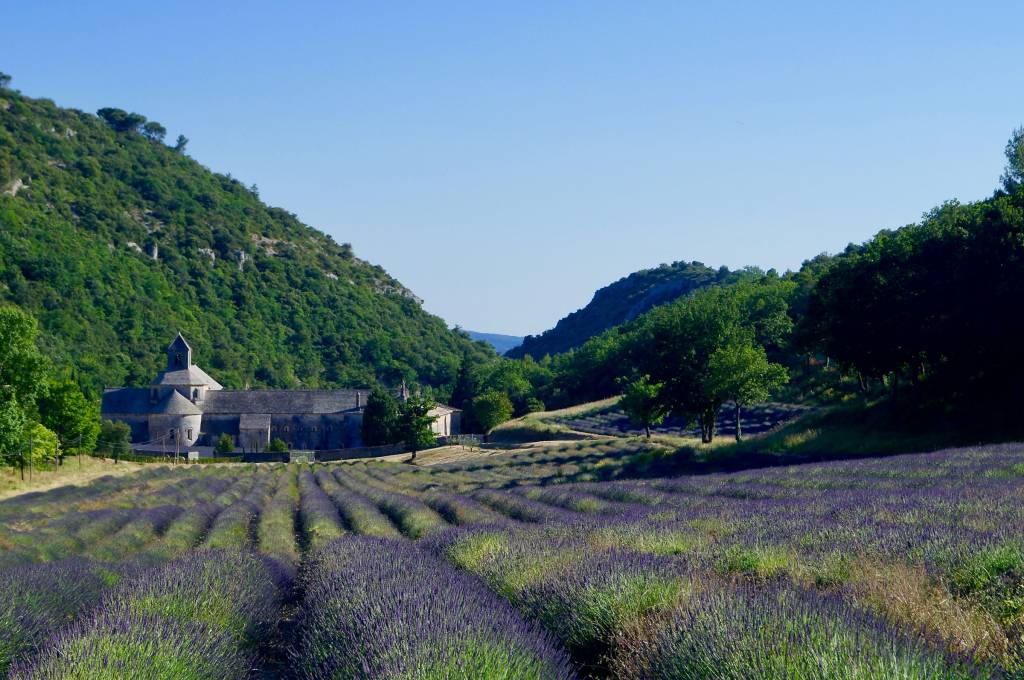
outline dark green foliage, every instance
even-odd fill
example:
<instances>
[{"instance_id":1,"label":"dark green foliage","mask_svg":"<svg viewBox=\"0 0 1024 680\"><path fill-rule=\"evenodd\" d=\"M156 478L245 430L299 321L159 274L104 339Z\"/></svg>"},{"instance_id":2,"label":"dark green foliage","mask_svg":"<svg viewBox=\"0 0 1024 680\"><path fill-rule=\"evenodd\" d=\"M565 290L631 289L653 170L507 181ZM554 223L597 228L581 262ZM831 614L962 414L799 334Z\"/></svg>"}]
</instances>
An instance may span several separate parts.
<instances>
[{"instance_id":1,"label":"dark green foliage","mask_svg":"<svg viewBox=\"0 0 1024 680\"><path fill-rule=\"evenodd\" d=\"M224 455L233 453L235 449L234 440L230 434L224 433L217 439L214 449L217 454Z\"/></svg>"},{"instance_id":2,"label":"dark green foliage","mask_svg":"<svg viewBox=\"0 0 1024 680\"><path fill-rule=\"evenodd\" d=\"M647 438L651 436L650 429L651 425L660 425L669 413L661 398L662 384L651 381L649 376L643 375L637 379L629 382L625 385L619 405L629 417L631 421L643 427Z\"/></svg>"},{"instance_id":3,"label":"dark green foliage","mask_svg":"<svg viewBox=\"0 0 1024 680\"><path fill-rule=\"evenodd\" d=\"M42 424L56 433L59 438L62 450L66 453L89 452L95 447L100 429L100 416L95 403L86 399L79 386L72 381L51 382L46 393L39 401L39 410Z\"/></svg>"},{"instance_id":4,"label":"dark green foliage","mask_svg":"<svg viewBox=\"0 0 1024 680\"><path fill-rule=\"evenodd\" d=\"M434 408L434 403L429 399L419 395L410 397L401 404L396 432L397 441L401 441L413 454L413 459L419 450L436 445L436 436L430 428L436 417L428 413Z\"/></svg>"},{"instance_id":5,"label":"dark green foliage","mask_svg":"<svg viewBox=\"0 0 1024 680\"><path fill-rule=\"evenodd\" d=\"M362 441L365 446L377 446L395 443L402 440L398 431L399 405L397 400L389 391L378 389L373 391L368 400L362 418Z\"/></svg>"},{"instance_id":6,"label":"dark green foliage","mask_svg":"<svg viewBox=\"0 0 1024 680\"><path fill-rule=\"evenodd\" d=\"M475 421L485 434L498 425L510 419L513 413L513 408L508 396L503 392L491 389L476 397L472 403L472 410Z\"/></svg>"},{"instance_id":7,"label":"dark green foliage","mask_svg":"<svg viewBox=\"0 0 1024 680\"><path fill-rule=\"evenodd\" d=\"M122 422L117 422L109 420L103 420L100 427L95 449L97 453L107 456L115 457L123 455L129 452L131 431L128 425Z\"/></svg>"},{"instance_id":8,"label":"dark green foliage","mask_svg":"<svg viewBox=\"0 0 1024 680\"><path fill-rule=\"evenodd\" d=\"M269 443L267 451L273 453L285 453L289 450L286 442L279 438L272 438Z\"/></svg>"},{"instance_id":9,"label":"dark green foliage","mask_svg":"<svg viewBox=\"0 0 1024 680\"><path fill-rule=\"evenodd\" d=\"M176 150L154 141L163 128L144 129L145 117L105 108L100 118L5 90L0 95L0 188L20 179L26 184L15 196L0 193L0 301L13 301L39 318L42 351L94 396L106 385L146 385L162 366L160 350L180 328L198 348L197 361L226 387L354 387L405 380L448 389L464 356L473 364L495 355L490 349L448 329L443 320L425 313L398 282L381 269L354 258L350 248L305 225L284 209L264 206L250 190L229 176L212 173L182 153L186 140L180 138ZM158 260L149 256L153 245L158 245Z\"/></svg>"},{"instance_id":10,"label":"dark green foliage","mask_svg":"<svg viewBox=\"0 0 1024 680\"><path fill-rule=\"evenodd\" d=\"M1007 159L1007 164L1001 178L1004 188L1011 193L1019 189L1024 181L1024 126L1015 129L1005 148L1005 155Z\"/></svg>"},{"instance_id":11,"label":"dark green foliage","mask_svg":"<svg viewBox=\"0 0 1024 680\"><path fill-rule=\"evenodd\" d=\"M154 121L149 121L142 126L141 133L146 137L154 141L162 142L167 133L166 129L160 124Z\"/></svg>"},{"instance_id":12,"label":"dark green foliage","mask_svg":"<svg viewBox=\"0 0 1024 680\"><path fill-rule=\"evenodd\" d=\"M12 77L4 72L0 72L0 90L3 90L9 87Z\"/></svg>"},{"instance_id":13,"label":"dark green foliage","mask_svg":"<svg viewBox=\"0 0 1024 680\"><path fill-rule=\"evenodd\" d=\"M555 327L537 336L527 336L521 345L509 351L506 356L519 358L528 355L539 358L549 354L558 354L580 346L589 339L613 327L630 321L656 306L670 302L703 287L726 284L740 279L745 272L732 272L724 267L716 270L698 262L676 262L670 265L664 264L657 268L636 272L597 291L589 305L561 319Z\"/></svg>"},{"instance_id":14,"label":"dark green foliage","mask_svg":"<svg viewBox=\"0 0 1024 680\"><path fill-rule=\"evenodd\" d=\"M1024 336L1024 317L1019 312L1024 294L1024 186L1012 193L999 192L990 199L967 205L950 202L930 212L920 224L880 233L862 246L852 246L831 262L810 294L807 315L802 321L799 336L804 345L825 355L842 369L859 377L864 391L885 380L896 398L901 384L927 383L927 388L919 391L930 399L977 409L993 409L1010 415L1006 405L1019 402L1019 387L1024 379L1018 339Z\"/></svg>"}]
</instances>

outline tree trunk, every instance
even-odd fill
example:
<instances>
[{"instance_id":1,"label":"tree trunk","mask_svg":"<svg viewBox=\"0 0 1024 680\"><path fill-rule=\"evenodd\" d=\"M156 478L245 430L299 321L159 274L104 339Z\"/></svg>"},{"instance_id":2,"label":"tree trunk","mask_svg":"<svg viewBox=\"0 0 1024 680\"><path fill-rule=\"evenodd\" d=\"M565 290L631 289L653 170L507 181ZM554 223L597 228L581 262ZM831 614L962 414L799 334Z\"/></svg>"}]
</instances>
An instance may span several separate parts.
<instances>
[{"instance_id":1,"label":"tree trunk","mask_svg":"<svg viewBox=\"0 0 1024 680\"><path fill-rule=\"evenodd\" d=\"M741 425L741 405L739 401L734 402L735 408L735 439L738 443L740 441L742 436Z\"/></svg>"},{"instance_id":2,"label":"tree trunk","mask_svg":"<svg viewBox=\"0 0 1024 680\"><path fill-rule=\"evenodd\" d=\"M650 425L645 423L645 429L646 437L649 441L651 437L651 434Z\"/></svg>"}]
</instances>

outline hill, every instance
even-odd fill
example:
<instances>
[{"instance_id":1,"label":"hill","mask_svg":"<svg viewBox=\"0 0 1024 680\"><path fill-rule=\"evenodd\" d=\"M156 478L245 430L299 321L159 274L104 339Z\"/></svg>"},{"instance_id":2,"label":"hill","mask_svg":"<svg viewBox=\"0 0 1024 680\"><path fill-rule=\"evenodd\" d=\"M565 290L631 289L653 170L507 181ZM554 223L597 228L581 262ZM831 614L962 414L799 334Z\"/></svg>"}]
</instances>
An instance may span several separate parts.
<instances>
[{"instance_id":1,"label":"hill","mask_svg":"<svg viewBox=\"0 0 1024 680\"><path fill-rule=\"evenodd\" d=\"M588 305L561 319L555 327L537 336L527 336L520 346L508 352L508 357L519 358L528 355L538 359L549 354L557 354L579 346L588 339L612 327L629 321L656 306L670 302L703 287L734 282L743 272L734 272L722 267L717 270L696 262L677 262L635 272L597 291Z\"/></svg>"},{"instance_id":2,"label":"hill","mask_svg":"<svg viewBox=\"0 0 1024 680\"><path fill-rule=\"evenodd\" d=\"M46 353L93 391L104 385L145 385L157 371L165 344L180 329L197 347L198 359L224 386L309 387L353 386L407 380L440 387L453 381L463 354L480 359L493 354L421 309L417 298L389 273L354 256L352 248L300 222L293 213L261 203L256 187L246 187L232 177L210 171L184 154L184 139L174 148L164 145L162 125L116 109L103 109L98 116L0 89L0 302L13 302L38 316Z\"/></svg>"},{"instance_id":3,"label":"hill","mask_svg":"<svg viewBox=\"0 0 1024 680\"><path fill-rule=\"evenodd\" d=\"M470 338L477 341L485 342L494 348L498 354L503 354L512 349L519 346L525 339L521 336L517 336L471 331L466 331Z\"/></svg>"}]
</instances>

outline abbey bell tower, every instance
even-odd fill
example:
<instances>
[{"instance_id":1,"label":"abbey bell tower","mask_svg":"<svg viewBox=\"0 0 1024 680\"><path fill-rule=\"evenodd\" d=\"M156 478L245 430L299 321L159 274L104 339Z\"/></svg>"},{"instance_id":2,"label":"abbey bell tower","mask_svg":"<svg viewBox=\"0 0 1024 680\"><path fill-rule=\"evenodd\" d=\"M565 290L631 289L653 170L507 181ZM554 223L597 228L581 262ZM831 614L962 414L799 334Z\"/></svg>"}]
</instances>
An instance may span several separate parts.
<instances>
[{"instance_id":1,"label":"abbey bell tower","mask_svg":"<svg viewBox=\"0 0 1024 680\"><path fill-rule=\"evenodd\" d=\"M179 331L175 338L167 349L168 362L166 371L187 370L192 364L192 349Z\"/></svg>"}]
</instances>

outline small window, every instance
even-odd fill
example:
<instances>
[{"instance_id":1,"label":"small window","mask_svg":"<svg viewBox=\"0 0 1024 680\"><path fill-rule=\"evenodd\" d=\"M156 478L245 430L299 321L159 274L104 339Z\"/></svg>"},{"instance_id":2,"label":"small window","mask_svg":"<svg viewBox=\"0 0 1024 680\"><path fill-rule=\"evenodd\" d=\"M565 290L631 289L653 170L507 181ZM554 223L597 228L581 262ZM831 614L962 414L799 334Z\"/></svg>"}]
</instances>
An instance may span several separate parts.
<instances>
[{"instance_id":1,"label":"small window","mask_svg":"<svg viewBox=\"0 0 1024 680\"><path fill-rule=\"evenodd\" d=\"M193 431L191 428L187 430L187 438L191 440L193 437Z\"/></svg>"},{"instance_id":2,"label":"small window","mask_svg":"<svg viewBox=\"0 0 1024 680\"><path fill-rule=\"evenodd\" d=\"M182 357L181 353L176 353L175 356L175 365L178 367L182 367Z\"/></svg>"}]
</instances>

